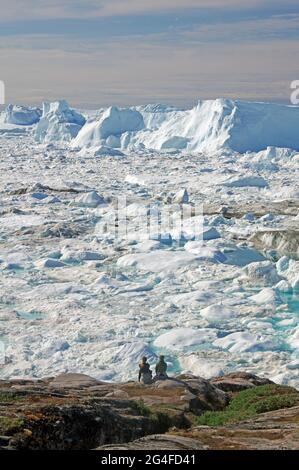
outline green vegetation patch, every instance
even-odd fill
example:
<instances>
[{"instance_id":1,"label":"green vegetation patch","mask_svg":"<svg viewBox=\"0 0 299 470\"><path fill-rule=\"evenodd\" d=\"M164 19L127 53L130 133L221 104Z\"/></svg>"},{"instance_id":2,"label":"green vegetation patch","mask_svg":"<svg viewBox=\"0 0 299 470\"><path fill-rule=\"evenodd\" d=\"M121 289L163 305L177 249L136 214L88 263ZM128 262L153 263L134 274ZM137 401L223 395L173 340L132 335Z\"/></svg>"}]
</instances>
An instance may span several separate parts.
<instances>
[{"instance_id":1,"label":"green vegetation patch","mask_svg":"<svg viewBox=\"0 0 299 470\"><path fill-rule=\"evenodd\" d=\"M0 416L0 433L6 435L18 431L24 423L22 419L18 418L4 416Z\"/></svg>"},{"instance_id":2,"label":"green vegetation patch","mask_svg":"<svg viewBox=\"0 0 299 470\"><path fill-rule=\"evenodd\" d=\"M265 385L242 391L235 396L225 410L217 412L208 411L196 419L196 424L201 425L216 426L234 423L252 418L261 413L262 413L295 406L299 403L299 393L295 388L272 384L270 385Z\"/></svg>"},{"instance_id":3,"label":"green vegetation patch","mask_svg":"<svg viewBox=\"0 0 299 470\"><path fill-rule=\"evenodd\" d=\"M146 405L142 399L133 402L133 405L137 413L141 415L142 416L149 417L153 415L153 413L151 409Z\"/></svg>"},{"instance_id":4,"label":"green vegetation patch","mask_svg":"<svg viewBox=\"0 0 299 470\"><path fill-rule=\"evenodd\" d=\"M0 392L0 405L3 404L4 404L17 401L18 400L22 400L20 399L25 398L20 395L14 394L15 393L4 392Z\"/></svg>"},{"instance_id":5,"label":"green vegetation patch","mask_svg":"<svg viewBox=\"0 0 299 470\"><path fill-rule=\"evenodd\" d=\"M159 427L161 431L162 432L166 432L169 428L171 425L171 418L165 410L165 412L157 410L152 409L146 405L142 399L141 400L132 402L134 403L134 407L136 410L141 416L147 417L152 420L151 421L156 423L157 427Z\"/></svg>"}]
</instances>

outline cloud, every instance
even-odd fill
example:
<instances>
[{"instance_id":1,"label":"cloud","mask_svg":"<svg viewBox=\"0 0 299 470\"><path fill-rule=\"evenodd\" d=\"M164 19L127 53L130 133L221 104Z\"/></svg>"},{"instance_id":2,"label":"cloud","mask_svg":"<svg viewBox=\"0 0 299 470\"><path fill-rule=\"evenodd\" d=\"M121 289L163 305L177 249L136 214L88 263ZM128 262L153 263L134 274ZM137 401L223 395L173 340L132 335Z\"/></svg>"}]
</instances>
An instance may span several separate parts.
<instances>
[{"instance_id":1,"label":"cloud","mask_svg":"<svg viewBox=\"0 0 299 470\"><path fill-rule=\"evenodd\" d=\"M290 82L299 78L297 73L299 58L298 42L299 14L291 14L282 8L284 14L274 14L272 9L260 15L255 11L242 16L229 14L223 19L217 14L212 14L209 23L202 14L192 23L189 18L172 27L172 18L157 25L159 17L147 26L148 16L112 20L113 15L138 14L142 12L161 12L161 4L173 12L177 8L203 7L216 8L224 0L186 0L179 1L116 0L102 1L54 0L50 1L10 0L9 6L5 6L0 22L5 19L8 23L0 28L1 39L0 43L1 79L5 81L7 98L13 102L38 104L45 99L67 98L73 105L91 107L113 104L126 105L160 101L182 105L191 104L200 98L213 98L221 96L236 98L281 101L288 101L290 92L289 87ZM232 9L241 4L243 9L254 4L260 7L270 4L270 0L258 0L251 2L229 0L224 3ZM99 20L73 21L59 21L38 20L40 14L48 18L79 18L99 16ZM14 22L14 29L8 22L12 19L26 19L26 14L28 19L37 18L33 25ZM289 5L294 2L286 0L283 5ZM280 3L271 0L271 6Z\"/></svg>"},{"instance_id":2,"label":"cloud","mask_svg":"<svg viewBox=\"0 0 299 470\"><path fill-rule=\"evenodd\" d=\"M242 1L238 0L128 0L20 0L0 0L0 22L10 21L66 18L71 19L75 19L129 15L133 15L153 13L159 14L167 12L181 11L185 11L189 9L194 9L198 10L203 9L211 10L220 9L234 9L239 11L263 8L274 8L278 6L285 8L298 6L297 0L259 0Z\"/></svg>"},{"instance_id":3,"label":"cloud","mask_svg":"<svg viewBox=\"0 0 299 470\"><path fill-rule=\"evenodd\" d=\"M225 3L221 0L142 0L144 1L136 0L115 0L109 1L103 1L103 8L101 12L102 15L122 15L152 12L161 12L177 10L196 9L204 9L227 8L236 7L240 8L240 0L226 0ZM252 0L250 3L251 7L260 4L265 3L265 0ZM246 8L247 2L245 2L241 8Z\"/></svg>"},{"instance_id":4,"label":"cloud","mask_svg":"<svg viewBox=\"0 0 299 470\"><path fill-rule=\"evenodd\" d=\"M1 79L5 81L8 101L26 103L38 103L45 99L67 98L74 106L97 107L114 104L127 105L161 101L180 105L193 104L200 98L226 97L262 100L288 101L290 92L290 82L297 78L297 65L299 60L298 41L276 41L260 43L243 43L229 44L221 43L203 44L200 48L193 44L178 44L175 48L168 44L164 45L129 39L116 40L100 48L96 42L79 46L70 39L64 42L63 38L49 39L52 43L50 49L44 48L30 47L30 38L27 38L28 43L23 50L18 48L16 43L10 44L10 48L4 46L0 51L2 70Z\"/></svg>"},{"instance_id":5,"label":"cloud","mask_svg":"<svg viewBox=\"0 0 299 470\"><path fill-rule=\"evenodd\" d=\"M184 39L197 42L221 42L223 41L233 43L241 41L242 42L279 39L284 39L288 40L294 36L299 37L299 14L288 14L284 15L277 15L267 18L246 20L231 22L228 21L220 24L204 24L196 27L189 31L182 32Z\"/></svg>"}]
</instances>

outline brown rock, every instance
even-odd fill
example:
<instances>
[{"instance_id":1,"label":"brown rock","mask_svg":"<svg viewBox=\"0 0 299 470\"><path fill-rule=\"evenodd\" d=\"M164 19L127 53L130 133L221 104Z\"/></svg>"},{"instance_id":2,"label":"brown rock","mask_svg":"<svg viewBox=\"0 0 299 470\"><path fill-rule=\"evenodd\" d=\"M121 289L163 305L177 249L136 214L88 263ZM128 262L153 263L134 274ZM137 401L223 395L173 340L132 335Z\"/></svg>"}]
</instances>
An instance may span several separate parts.
<instances>
[{"instance_id":1,"label":"brown rock","mask_svg":"<svg viewBox=\"0 0 299 470\"><path fill-rule=\"evenodd\" d=\"M196 427L186 431L178 431L178 434L197 440L203 445L210 450L299 450L299 405L291 408L287 408L262 414L253 419L232 425L214 427L202 426Z\"/></svg>"},{"instance_id":2,"label":"brown rock","mask_svg":"<svg viewBox=\"0 0 299 470\"><path fill-rule=\"evenodd\" d=\"M270 384L274 383L270 380L265 378L261 378L253 374L248 373L244 372L236 372L228 374L223 376L214 378L209 381L218 388L226 392L237 392L258 386Z\"/></svg>"},{"instance_id":3,"label":"brown rock","mask_svg":"<svg viewBox=\"0 0 299 470\"><path fill-rule=\"evenodd\" d=\"M100 447L95 450L205 450L206 446L202 445L199 441L191 438L179 436L164 434L157 434L155 435L147 436L138 440L136 440L130 443L120 445L104 446Z\"/></svg>"}]
</instances>

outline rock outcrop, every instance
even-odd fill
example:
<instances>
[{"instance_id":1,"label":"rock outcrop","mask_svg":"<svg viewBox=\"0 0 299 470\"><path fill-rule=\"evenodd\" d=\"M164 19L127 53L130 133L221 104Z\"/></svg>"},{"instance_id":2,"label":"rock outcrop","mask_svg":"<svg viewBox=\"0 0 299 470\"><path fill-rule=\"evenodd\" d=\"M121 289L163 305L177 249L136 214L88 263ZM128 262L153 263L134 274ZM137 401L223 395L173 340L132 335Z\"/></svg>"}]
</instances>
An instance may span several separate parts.
<instances>
[{"instance_id":1,"label":"rock outcrop","mask_svg":"<svg viewBox=\"0 0 299 470\"><path fill-rule=\"evenodd\" d=\"M244 372L239 372L208 380L190 375L183 375L163 381L158 381L148 386L133 382L119 384L102 382L83 374L63 374L57 377L37 380L20 380L0 381L0 449L35 450L117 449L202 450L206 449L297 448L299 444L299 407L293 405L289 408L262 414L251 420L219 427L209 426L198 426L198 420L204 412L223 412L232 398L240 391L262 386L271 386L272 382Z\"/></svg>"},{"instance_id":2,"label":"rock outcrop","mask_svg":"<svg viewBox=\"0 0 299 470\"><path fill-rule=\"evenodd\" d=\"M200 426L184 431L173 431L169 434L148 436L123 445L102 446L98 450L139 450L137 449L190 450L298 450L299 446L299 406L288 409L283 409L262 414L257 418L233 425L217 427Z\"/></svg>"},{"instance_id":3,"label":"rock outcrop","mask_svg":"<svg viewBox=\"0 0 299 470\"><path fill-rule=\"evenodd\" d=\"M257 248L265 250L276 250L279 254L284 255L295 255L295 256L299 254L299 232L298 228L292 228L283 230L279 229L273 230L269 229L267 230L259 231L252 236L250 240Z\"/></svg>"},{"instance_id":4,"label":"rock outcrop","mask_svg":"<svg viewBox=\"0 0 299 470\"><path fill-rule=\"evenodd\" d=\"M172 423L168 417L151 413L139 402L126 398L113 396L113 391L118 387L112 384L103 383L84 375L78 374L66 374L53 379L30 381L17 380L0 382L0 432L3 436L5 447L21 450L23 449L32 450L40 449L45 450L62 450L91 449L99 445L115 442L126 442L156 432L165 432Z\"/></svg>"},{"instance_id":5,"label":"rock outcrop","mask_svg":"<svg viewBox=\"0 0 299 470\"><path fill-rule=\"evenodd\" d=\"M175 436L179 435L190 439L194 439L210 450L298 450L299 446L299 406L287 408L264 413L253 419L232 425L212 427L203 426L195 427L182 433L178 432Z\"/></svg>"},{"instance_id":6,"label":"rock outcrop","mask_svg":"<svg viewBox=\"0 0 299 470\"><path fill-rule=\"evenodd\" d=\"M208 446L205 446L198 440L187 437L177 435L163 434L154 434L156 435L151 435L126 444L119 445L103 446L97 450L163 450L206 450Z\"/></svg>"},{"instance_id":7,"label":"rock outcrop","mask_svg":"<svg viewBox=\"0 0 299 470\"><path fill-rule=\"evenodd\" d=\"M205 380L189 376L177 379L155 382L151 387L133 382L118 384L102 382L82 374L64 374L57 377L33 381L22 380L0 381L0 432L3 436L7 446L18 449L90 449L104 444L128 442L149 434L165 432L172 426L183 428L190 426L190 414L200 415L204 410L219 410L225 407L229 399L227 394Z\"/></svg>"},{"instance_id":8,"label":"rock outcrop","mask_svg":"<svg viewBox=\"0 0 299 470\"><path fill-rule=\"evenodd\" d=\"M270 380L265 378L261 378L255 375L244 372L233 372L235 373L230 373L223 376L218 377L211 379L211 383L218 388L226 392L237 392L258 386L270 384L274 383Z\"/></svg>"}]
</instances>

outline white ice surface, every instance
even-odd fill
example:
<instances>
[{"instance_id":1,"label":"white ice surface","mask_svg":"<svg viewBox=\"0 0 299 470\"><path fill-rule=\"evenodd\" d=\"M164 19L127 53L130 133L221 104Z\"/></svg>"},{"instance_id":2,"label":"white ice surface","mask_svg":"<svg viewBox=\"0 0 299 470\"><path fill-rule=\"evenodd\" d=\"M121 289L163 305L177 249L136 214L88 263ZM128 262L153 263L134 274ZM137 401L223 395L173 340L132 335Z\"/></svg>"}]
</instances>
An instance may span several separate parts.
<instances>
[{"instance_id":1,"label":"white ice surface","mask_svg":"<svg viewBox=\"0 0 299 470\"><path fill-rule=\"evenodd\" d=\"M269 148L265 154L258 154L257 159L264 159L277 158L276 153L270 147L288 147L292 149L299 150L298 128L299 124L299 107L265 103L257 103L224 99L200 101L193 109L184 110L158 105L150 105L134 109L121 109L113 107L103 111L96 119L86 123L73 143L74 147L91 147L105 144L125 149L144 148L160 151L172 149L212 153L224 148L243 153L247 151L256 152ZM243 178L238 184L263 187L266 183L257 177L251 176L246 183ZM279 156L288 156L286 151Z\"/></svg>"},{"instance_id":2,"label":"white ice surface","mask_svg":"<svg viewBox=\"0 0 299 470\"><path fill-rule=\"evenodd\" d=\"M5 346L6 363L1 366L1 377L41 377L69 371L83 372L105 380L126 380L136 377L140 356L147 355L153 363L163 350L172 366L170 373L184 370L205 376L242 369L298 386L298 306L299 272L298 260L272 252L260 253L248 239L256 232L267 229L284 230L298 226L298 157L298 128L298 108L217 100L187 111L165 106L145 106L134 109L115 125L114 111L100 110L96 122L106 113L103 142L87 149L65 144L73 135L64 127L70 123L81 128L83 120L66 107L56 104L45 108L46 126L42 128L43 143L37 143L31 134L33 127L0 123L0 340ZM169 227L170 239L149 236L139 222L149 215L150 206L154 214L175 203L195 207L204 202L206 213L203 223L204 242L188 238L192 233L192 220L184 220L184 237L178 237L175 228ZM127 197L127 213L130 229L127 237L99 230L113 219L117 196ZM227 181L247 181L264 182L268 184L227 185ZM186 149L172 152L168 145L182 146L187 141ZM113 152L116 147L125 154L117 159ZM61 127L57 116L61 113L65 116ZM103 147L112 148L111 152L102 152ZM238 153L243 145L248 153ZM238 119L244 119L241 129Z\"/></svg>"}]
</instances>

